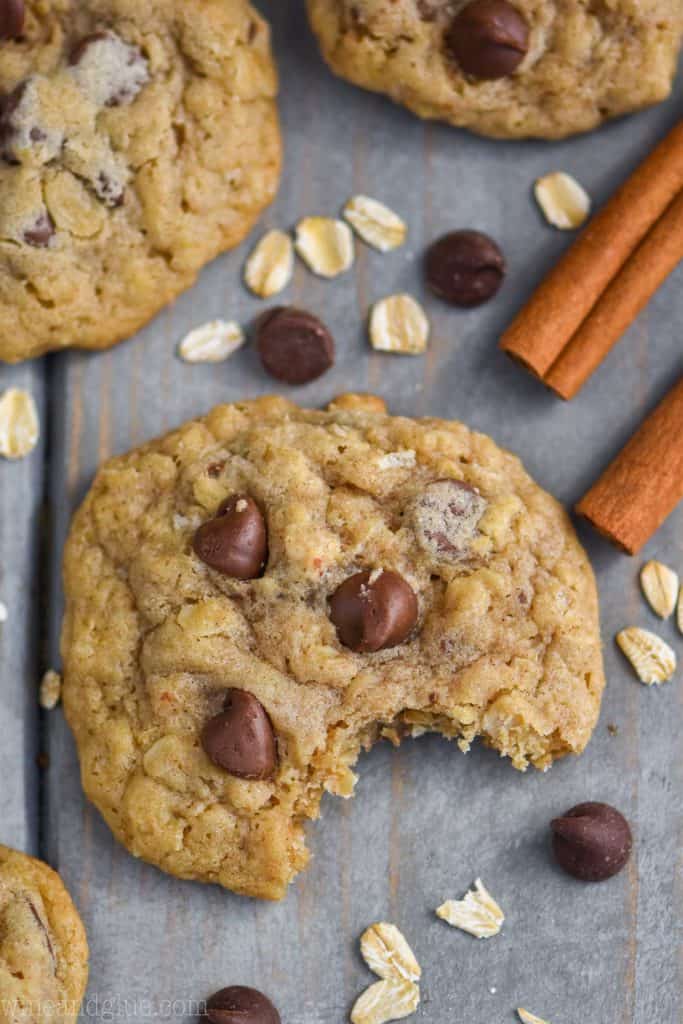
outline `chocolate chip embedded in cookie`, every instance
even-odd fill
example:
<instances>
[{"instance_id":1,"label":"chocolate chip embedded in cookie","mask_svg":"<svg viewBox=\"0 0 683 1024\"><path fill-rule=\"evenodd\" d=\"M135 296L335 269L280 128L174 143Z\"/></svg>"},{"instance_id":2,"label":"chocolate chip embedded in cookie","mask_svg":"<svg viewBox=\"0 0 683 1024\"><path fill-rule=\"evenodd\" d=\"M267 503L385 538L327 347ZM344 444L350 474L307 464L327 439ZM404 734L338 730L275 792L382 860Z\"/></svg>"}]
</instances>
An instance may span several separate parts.
<instances>
[{"instance_id":1,"label":"chocolate chip embedded in cookie","mask_svg":"<svg viewBox=\"0 0 683 1024\"><path fill-rule=\"evenodd\" d=\"M454 18L446 34L446 45L464 72L479 79L497 79L511 75L518 67L527 53L529 44L529 26L519 10L506 0L471 0Z\"/></svg>"},{"instance_id":2,"label":"chocolate chip embedded in cookie","mask_svg":"<svg viewBox=\"0 0 683 1024\"><path fill-rule=\"evenodd\" d=\"M339 586L330 599L330 618L336 627L341 643L352 650L365 653L378 651L398 645L406 639L416 624L418 613L417 598L407 582L398 574L392 571L379 569L357 573L347 579Z\"/></svg>"},{"instance_id":3,"label":"chocolate chip embedded in cookie","mask_svg":"<svg viewBox=\"0 0 683 1024\"><path fill-rule=\"evenodd\" d=\"M243 690L233 689L228 692L222 712L209 720L202 732L202 745L212 762L231 774L240 778L254 780L263 780L271 777L277 765L277 752L273 728L265 710L257 698Z\"/></svg>"},{"instance_id":4,"label":"chocolate chip embedded in cookie","mask_svg":"<svg viewBox=\"0 0 683 1024\"><path fill-rule=\"evenodd\" d=\"M85 932L77 912L59 876L44 863L0 845L0 1023L13 1024L23 1016L17 1017L16 1007L36 1008L35 1018L46 1021L58 1019L62 1024L75 1024L85 989L88 971L88 951Z\"/></svg>"},{"instance_id":5,"label":"chocolate chip embedded in cookie","mask_svg":"<svg viewBox=\"0 0 683 1024\"><path fill-rule=\"evenodd\" d=\"M243 986L231 986L216 993L207 1000L205 1016L210 1024L281 1024L278 1011L267 997L257 990Z\"/></svg>"},{"instance_id":6,"label":"chocolate chip embedded in cookie","mask_svg":"<svg viewBox=\"0 0 683 1024\"><path fill-rule=\"evenodd\" d=\"M126 43L113 32L97 32L80 40L70 53L69 60L75 80L86 96L98 107L110 107L130 104L150 78L148 63L139 47Z\"/></svg>"},{"instance_id":7,"label":"chocolate chip embedded in cookie","mask_svg":"<svg viewBox=\"0 0 683 1024\"><path fill-rule=\"evenodd\" d=\"M267 557L267 533L264 518L256 502L247 494L237 494L223 501L215 517L201 525L194 536L194 551L209 566L229 576L242 580L252 579L260 575Z\"/></svg>"},{"instance_id":8,"label":"chocolate chip embedded in cookie","mask_svg":"<svg viewBox=\"0 0 683 1024\"><path fill-rule=\"evenodd\" d=\"M557 757L583 749L596 722L603 684L596 590L589 565L564 511L527 476L518 460L457 422L389 416L370 396L345 396L324 411L302 409L278 396L222 406L164 438L103 465L72 526L65 553L66 611L63 632L63 706L78 746L84 789L128 849L175 875L211 881L250 895L278 899L307 861L303 824L318 815L323 791L352 795L357 756L387 726L399 738L419 727L470 744L478 736L522 770L530 763L544 770Z\"/></svg>"},{"instance_id":9,"label":"chocolate chip embedded in cookie","mask_svg":"<svg viewBox=\"0 0 683 1024\"><path fill-rule=\"evenodd\" d=\"M0 359L13 362L72 345L99 350L129 336L195 280L200 268L217 254L238 244L276 192L281 152L276 106L277 81L266 25L246 0L167 0L152 4L115 0L70 4L25 0L27 30L18 43L15 38L25 8L14 0L0 0L0 281ZM45 245L47 221L35 228L15 168L35 172L37 188L51 219L51 233Z\"/></svg>"},{"instance_id":10,"label":"chocolate chip embedded in cookie","mask_svg":"<svg viewBox=\"0 0 683 1024\"><path fill-rule=\"evenodd\" d=\"M336 73L365 88L386 94L424 118L435 118L494 137L529 137L557 138L593 129L603 121L667 98L676 72L683 29L683 9L680 0L646 0L586 4L585 0L513 0L391 0L307 0L309 16L325 58Z\"/></svg>"},{"instance_id":11,"label":"chocolate chip embedded in cookie","mask_svg":"<svg viewBox=\"0 0 683 1024\"><path fill-rule=\"evenodd\" d=\"M25 5L24 0L0 0L0 40L7 40L18 39L21 35L23 30L25 18Z\"/></svg>"},{"instance_id":12,"label":"chocolate chip embedded in cookie","mask_svg":"<svg viewBox=\"0 0 683 1024\"><path fill-rule=\"evenodd\" d=\"M414 501L412 511L412 520L418 545L429 555L437 560L456 562L468 556L471 542L478 532L478 525L488 506L487 500L471 485L462 480L440 479L427 484Z\"/></svg>"}]
</instances>

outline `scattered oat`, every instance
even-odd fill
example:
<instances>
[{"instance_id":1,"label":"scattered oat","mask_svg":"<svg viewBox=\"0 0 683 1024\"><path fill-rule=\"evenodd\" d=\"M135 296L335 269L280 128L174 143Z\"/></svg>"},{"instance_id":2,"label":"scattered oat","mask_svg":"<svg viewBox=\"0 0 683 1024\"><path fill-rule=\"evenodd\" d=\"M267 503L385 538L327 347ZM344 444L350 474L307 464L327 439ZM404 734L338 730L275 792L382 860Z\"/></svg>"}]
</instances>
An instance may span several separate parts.
<instances>
[{"instance_id":1,"label":"scattered oat","mask_svg":"<svg viewBox=\"0 0 683 1024\"><path fill-rule=\"evenodd\" d=\"M475 882L475 888L469 891L461 901L450 900L441 905L436 911L437 915L451 925L465 931L478 938L487 938L498 934L504 921L504 914L500 907L486 889L478 877Z\"/></svg>"},{"instance_id":2,"label":"scattered oat","mask_svg":"<svg viewBox=\"0 0 683 1024\"><path fill-rule=\"evenodd\" d=\"M552 225L560 229L576 229L584 223L590 212L590 198L581 185L571 176L563 172L554 172L538 179L535 183L534 190L535 197L547 221Z\"/></svg>"},{"instance_id":3,"label":"scattered oat","mask_svg":"<svg viewBox=\"0 0 683 1024\"><path fill-rule=\"evenodd\" d=\"M429 322L423 309L415 299L406 294L397 294L385 298L376 303L371 311L369 330L372 347L379 351L414 355L423 353L426 349L429 335Z\"/></svg>"},{"instance_id":4,"label":"scattered oat","mask_svg":"<svg viewBox=\"0 0 683 1024\"><path fill-rule=\"evenodd\" d=\"M677 574L667 566L658 561L650 560L643 566L640 576L643 592L653 611L663 619L668 619L675 610L679 589L679 579Z\"/></svg>"},{"instance_id":5,"label":"scattered oat","mask_svg":"<svg viewBox=\"0 0 683 1024\"><path fill-rule=\"evenodd\" d=\"M25 390L12 388L5 391L0 398L0 455L8 459L19 459L28 455L35 447L39 439L40 429L36 404L31 394Z\"/></svg>"},{"instance_id":6,"label":"scattered oat","mask_svg":"<svg viewBox=\"0 0 683 1024\"><path fill-rule=\"evenodd\" d=\"M240 325L233 321L228 322L220 320L215 320L206 323L190 331L181 342L178 349L178 353L181 359L188 363L216 363L224 361L240 348L246 339Z\"/></svg>"},{"instance_id":7,"label":"scattered oat","mask_svg":"<svg viewBox=\"0 0 683 1024\"><path fill-rule=\"evenodd\" d=\"M380 922L372 925L363 934L360 941L361 952L370 969L382 979L389 980L417 982L421 975L421 969L411 949L401 931L393 924Z\"/></svg>"},{"instance_id":8,"label":"scattered oat","mask_svg":"<svg viewBox=\"0 0 683 1024\"><path fill-rule=\"evenodd\" d=\"M547 1022L537 1016L522 1008L518 1008L516 1011L520 1020L525 1024L547 1024Z\"/></svg>"},{"instance_id":9,"label":"scattered oat","mask_svg":"<svg viewBox=\"0 0 683 1024\"><path fill-rule=\"evenodd\" d=\"M677 612L677 623L679 631L683 633L683 586L682 586L679 593Z\"/></svg>"},{"instance_id":10,"label":"scattered oat","mask_svg":"<svg viewBox=\"0 0 683 1024\"><path fill-rule=\"evenodd\" d=\"M294 256L293 245L290 235L278 230L271 230L262 237L250 255L245 266L245 283L254 294L262 298L274 296L283 290L289 283L292 277Z\"/></svg>"},{"instance_id":11,"label":"scattered oat","mask_svg":"<svg viewBox=\"0 0 683 1024\"><path fill-rule=\"evenodd\" d=\"M8 611L7 607L4 602L0 601L0 624L5 623L8 618Z\"/></svg>"},{"instance_id":12,"label":"scattered oat","mask_svg":"<svg viewBox=\"0 0 683 1024\"><path fill-rule=\"evenodd\" d=\"M296 227L295 249L307 265L315 274L327 278L333 278L349 269L354 261L354 248L352 232L345 222L336 219L324 217L308 217L301 220Z\"/></svg>"},{"instance_id":13,"label":"scattered oat","mask_svg":"<svg viewBox=\"0 0 683 1024\"><path fill-rule=\"evenodd\" d=\"M54 709L60 700L62 680L60 675L55 670L47 670L41 681L39 695L39 702L41 707L46 710L50 710Z\"/></svg>"},{"instance_id":14,"label":"scattered oat","mask_svg":"<svg viewBox=\"0 0 683 1024\"><path fill-rule=\"evenodd\" d=\"M384 253L401 246L406 238L406 225L399 216L381 202L364 195L357 195L349 200L344 209L344 217L352 226L356 232L365 242Z\"/></svg>"},{"instance_id":15,"label":"scattered oat","mask_svg":"<svg viewBox=\"0 0 683 1024\"><path fill-rule=\"evenodd\" d=\"M382 980L370 986L357 1000L351 1012L351 1024L383 1024L387 1022L404 1018L415 1012L419 1004L420 998L419 986L410 981Z\"/></svg>"},{"instance_id":16,"label":"scattered oat","mask_svg":"<svg viewBox=\"0 0 683 1024\"><path fill-rule=\"evenodd\" d=\"M654 633L638 627L630 627L618 633L616 639L619 647L632 664L641 682L649 685L662 683L670 679L676 668L676 655L670 646Z\"/></svg>"},{"instance_id":17,"label":"scattered oat","mask_svg":"<svg viewBox=\"0 0 683 1024\"><path fill-rule=\"evenodd\" d=\"M416 454L414 450L408 449L403 449L395 452L390 452L380 457L378 465L380 469L409 468L416 466Z\"/></svg>"}]
</instances>

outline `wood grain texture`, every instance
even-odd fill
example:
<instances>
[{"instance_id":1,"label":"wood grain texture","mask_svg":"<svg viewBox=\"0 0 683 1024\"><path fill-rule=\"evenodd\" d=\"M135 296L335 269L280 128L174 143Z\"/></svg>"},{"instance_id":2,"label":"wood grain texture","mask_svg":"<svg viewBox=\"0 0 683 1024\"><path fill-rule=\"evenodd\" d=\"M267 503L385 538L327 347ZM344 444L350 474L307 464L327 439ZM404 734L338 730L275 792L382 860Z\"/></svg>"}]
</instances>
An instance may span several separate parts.
<instances>
[{"instance_id":1,"label":"wood grain texture","mask_svg":"<svg viewBox=\"0 0 683 1024\"><path fill-rule=\"evenodd\" d=\"M520 775L490 752L477 748L466 757L437 737L408 743L397 753L384 744L362 759L356 800L324 799L322 820L308 830L314 861L281 905L256 903L208 887L174 880L133 859L119 846L81 794L74 746L59 710L47 716L50 765L42 798L42 853L62 872L85 918L93 951L88 1017L192 1020L197 1000L230 983L253 984L272 995L286 1024L342 1024L355 997L372 979L357 955L357 938L375 919L393 920L404 930L424 968L423 1001L415 1019L433 1024L510 1020L519 1004L558 1024L588 1021L609 1024L679 1024L683 1014L683 972L680 959L682 778L680 737L683 733L680 678L656 691L640 687L612 641L617 629L634 623L657 628L682 651L673 626L656 623L638 593L636 564L581 527L600 580L608 688L597 734L582 759L561 762L549 773ZM221 367L184 366L175 356L175 344L189 328L218 315L248 323L263 308L239 283L244 257L262 229L291 226L304 214L335 213L355 191L377 196L406 217L410 234L406 247L384 257L360 245L354 270L332 284L314 279L300 264L286 298L322 315L334 330L340 351L336 367L319 382L290 392L301 403L322 404L341 391L370 389L386 397L393 412L459 417L519 453L537 480L571 505L680 372L683 268L679 268L574 403L561 404L497 351L498 335L569 240L546 226L533 206L529 189L535 177L557 168L575 174L599 203L676 119L676 101L569 143L499 144L429 123L331 78L318 56L298 1L263 0L281 67L287 165L279 199L248 243L206 268L199 284L131 341L104 355L64 354L26 371L39 391L44 373L49 381L50 447L43 480L40 455L18 467L0 467L2 597L25 601L31 579L46 591L48 658L57 665L61 601L58 566L68 520L99 462L224 401L273 391L249 348ZM33 697L37 603L31 609L22 603L2 636L0 724L11 745L0 750L2 825L19 844L36 839L34 783L15 789L37 739ZM602 887L580 885L562 875L548 859L547 822L551 816L586 798L615 803L635 825L637 851L628 870ZM495 303L461 315L424 295L419 264L425 244L448 227L477 227L499 239L509 261L508 281ZM367 310L375 299L404 289L424 299L434 328L431 347L423 360L371 353L364 338ZM450 929L432 913L439 902L462 893L479 874L508 914L502 935L485 943ZM643 553L683 569L683 510L678 510ZM38 556L36 518L43 487L49 515L48 563Z\"/></svg>"}]
</instances>

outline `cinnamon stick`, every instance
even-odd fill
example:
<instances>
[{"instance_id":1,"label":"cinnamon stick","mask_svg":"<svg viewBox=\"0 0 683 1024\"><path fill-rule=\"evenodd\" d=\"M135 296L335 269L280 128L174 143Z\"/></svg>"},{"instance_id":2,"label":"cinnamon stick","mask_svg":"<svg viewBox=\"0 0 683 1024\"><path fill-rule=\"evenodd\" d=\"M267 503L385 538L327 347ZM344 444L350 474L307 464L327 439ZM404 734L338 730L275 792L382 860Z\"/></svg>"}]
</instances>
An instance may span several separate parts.
<instances>
[{"instance_id":1,"label":"cinnamon stick","mask_svg":"<svg viewBox=\"0 0 683 1024\"><path fill-rule=\"evenodd\" d=\"M576 511L587 519L596 529L629 554L637 553L683 497L683 376L647 419L576 507Z\"/></svg>"},{"instance_id":2,"label":"cinnamon stick","mask_svg":"<svg viewBox=\"0 0 683 1024\"><path fill-rule=\"evenodd\" d=\"M683 187L683 121L680 121L597 214L541 285L504 334L500 342L501 348L539 377L543 378L614 277L653 225Z\"/></svg>"},{"instance_id":3,"label":"cinnamon stick","mask_svg":"<svg viewBox=\"0 0 683 1024\"><path fill-rule=\"evenodd\" d=\"M673 201L607 288L543 379L545 383L561 397L568 400L574 397L592 373L607 355L671 272L683 258L683 189Z\"/></svg>"}]
</instances>

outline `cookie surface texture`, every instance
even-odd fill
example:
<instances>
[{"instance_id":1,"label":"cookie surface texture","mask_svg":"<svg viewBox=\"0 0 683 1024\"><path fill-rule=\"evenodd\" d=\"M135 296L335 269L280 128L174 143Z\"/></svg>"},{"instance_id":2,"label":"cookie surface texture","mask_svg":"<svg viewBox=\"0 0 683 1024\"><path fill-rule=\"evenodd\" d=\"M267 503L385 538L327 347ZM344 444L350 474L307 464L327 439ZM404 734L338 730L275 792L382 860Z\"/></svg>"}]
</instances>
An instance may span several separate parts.
<instances>
[{"instance_id":1,"label":"cookie surface texture","mask_svg":"<svg viewBox=\"0 0 683 1024\"><path fill-rule=\"evenodd\" d=\"M64 706L79 749L84 787L117 836L132 852L179 876L210 881L252 896L279 898L307 861L302 822L316 816L323 791L351 796L358 753L382 737L397 741L430 730L458 740L463 750L478 736L521 769L583 750L597 721L603 684L596 587L589 563L562 508L529 478L517 458L455 421L390 417L375 397L343 396L324 411L310 411L275 397L218 407L205 417L103 466L73 523L65 553Z\"/></svg>"},{"instance_id":2,"label":"cookie surface texture","mask_svg":"<svg viewBox=\"0 0 683 1024\"><path fill-rule=\"evenodd\" d=\"M424 118L436 118L489 136L558 138L596 128L603 120L659 102L668 96L675 73L683 28L683 11L679 0L530 0L475 0L468 5L460 0L307 0L311 23L327 62L337 74L363 87L384 93Z\"/></svg>"},{"instance_id":3,"label":"cookie surface texture","mask_svg":"<svg viewBox=\"0 0 683 1024\"><path fill-rule=\"evenodd\" d=\"M20 36L0 41L0 359L14 362L69 345L98 350L128 337L194 281L202 265L240 242L276 191L280 168L280 140L275 99L277 84L267 25L245 0L84 0L27 0Z\"/></svg>"},{"instance_id":4,"label":"cookie surface texture","mask_svg":"<svg viewBox=\"0 0 683 1024\"><path fill-rule=\"evenodd\" d=\"M88 948L84 929L76 909L59 876L44 863L0 845L0 1024L22 1024L28 1020L39 1024L72 1024L77 1018L88 977Z\"/></svg>"}]
</instances>

